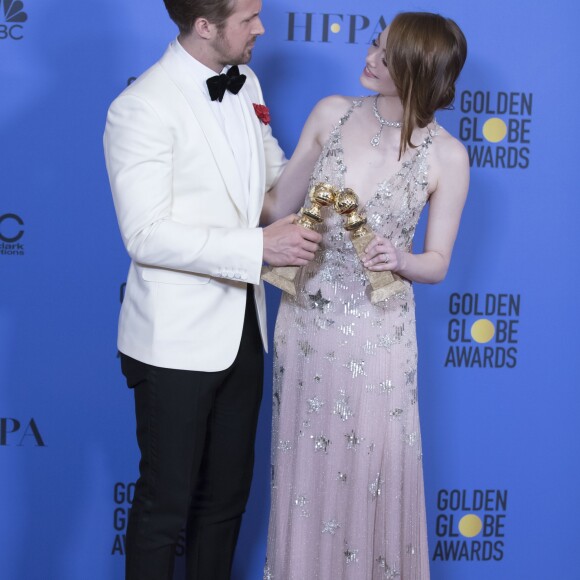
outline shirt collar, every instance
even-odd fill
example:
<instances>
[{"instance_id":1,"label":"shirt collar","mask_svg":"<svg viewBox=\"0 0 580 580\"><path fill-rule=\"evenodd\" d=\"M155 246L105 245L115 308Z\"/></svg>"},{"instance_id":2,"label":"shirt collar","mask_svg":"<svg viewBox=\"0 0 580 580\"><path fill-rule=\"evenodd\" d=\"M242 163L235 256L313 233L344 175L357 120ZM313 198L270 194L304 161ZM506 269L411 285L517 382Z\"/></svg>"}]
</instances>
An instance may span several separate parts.
<instances>
[{"instance_id":1,"label":"shirt collar","mask_svg":"<svg viewBox=\"0 0 580 580\"><path fill-rule=\"evenodd\" d=\"M179 42L178 38L176 38L171 42L170 47L173 51L187 68L195 81L206 95L210 96L206 84L206 80L211 77L216 75L215 71L214 71L199 61L187 52ZM227 66L222 69L221 73L225 73L231 67Z\"/></svg>"}]
</instances>

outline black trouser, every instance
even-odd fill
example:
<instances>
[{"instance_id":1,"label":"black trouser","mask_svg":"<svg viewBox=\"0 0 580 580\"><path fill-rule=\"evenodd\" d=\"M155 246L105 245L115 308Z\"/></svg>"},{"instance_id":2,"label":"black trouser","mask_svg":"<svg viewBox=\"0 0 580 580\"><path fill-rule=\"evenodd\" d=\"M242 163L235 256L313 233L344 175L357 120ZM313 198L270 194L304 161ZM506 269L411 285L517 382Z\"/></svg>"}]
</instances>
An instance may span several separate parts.
<instances>
[{"instance_id":1,"label":"black trouser","mask_svg":"<svg viewBox=\"0 0 580 580\"><path fill-rule=\"evenodd\" d=\"M263 352L251 289L248 293L244 326L239 351L232 367L220 372L206 372L175 370L151 366L121 354L122 368L129 386L134 388L138 442L141 453L140 471L128 524L126 542L126 580L171 580L173 576L174 552L182 526L186 523L186 560L187 580L226 580L230 578L233 556L243 514L249 493L253 469L255 436L263 383Z\"/></svg>"}]
</instances>

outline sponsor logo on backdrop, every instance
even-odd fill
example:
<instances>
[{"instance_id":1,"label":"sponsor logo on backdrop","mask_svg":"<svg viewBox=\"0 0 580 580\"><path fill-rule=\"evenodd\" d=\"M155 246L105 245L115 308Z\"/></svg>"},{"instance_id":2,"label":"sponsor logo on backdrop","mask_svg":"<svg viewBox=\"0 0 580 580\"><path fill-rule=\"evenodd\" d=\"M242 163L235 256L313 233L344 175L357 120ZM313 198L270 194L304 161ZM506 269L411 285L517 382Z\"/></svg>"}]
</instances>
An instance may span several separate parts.
<instances>
[{"instance_id":1,"label":"sponsor logo on backdrop","mask_svg":"<svg viewBox=\"0 0 580 580\"><path fill-rule=\"evenodd\" d=\"M113 521L114 537L112 545L111 555L125 555L126 539L126 532L129 515L130 510L133 502L135 490L135 483L118 482L114 484L113 491L114 508L113 509ZM183 556L185 552L185 538L183 530L176 545L175 552L175 556Z\"/></svg>"},{"instance_id":2,"label":"sponsor logo on backdrop","mask_svg":"<svg viewBox=\"0 0 580 580\"><path fill-rule=\"evenodd\" d=\"M288 12L286 41L294 42L361 44L369 44L387 25L387 20L382 16L358 14L350 14L315 12Z\"/></svg>"},{"instance_id":3,"label":"sponsor logo on backdrop","mask_svg":"<svg viewBox=\"0 0 580 580\"><path fill-rule=\"evenodd\" d=\"M6 447L10 446L19 447L42 447L46 446L37 424L34 418L24 420L5 417L0 419L0 446Z\"/></svg>"},{"instance_id":4,"label":"sponsor logo on backdrop","mask_svg":"<svg viewBox=\"0 0 580 580\"><path fill-rule=\"evenodd\" d=\"M521 296L517 294L493 294L451 293L449 303L448 340L449 344L444 367L489 368L513 368L517 365Z\"/></svg>"},{"instance_id":5,"label":"sponsor logo on backdrop","mask_svg":"<svg viewBox=\"0 0 580 580\"><path fill-rule=\"evenodd\" d=\"M449 490L440 489L437 496L437 513L435 529L436 541L432 557L432 561L475 561L490 562L503 560L504 555L508 495L508 491L491 489L483 490L476 489L472 490L458 489Z\"/></svg>"},{"instance_id":6,"label":"sponsor logo on backdrop","mask_svg":"<svg viewBox=\"0 0 580 580\"><path fill-rule=\"evenodd\" d=\"M466 145L472 167L490 168L527 169L530 163L533 104L533 93L515 92L465 90L459 95L459 109L462 115L459 127L459 137Z\"/></svg>"},{"instance_id":7,"label":"sponsor logo on backdrop","mask_svg":"<svg viewBox=\"0 0 580 580\"><path fill-rule=\"evenodd\" d=\"M0 214L0 255L13 256L22 256L25 252L24 246L21 240L24 235L24 222L21 217L14 213Z\"/></svg>"},{"instance_id":8,"label":"sponsor logo on backdrop","mask_svg":"<svg viewBox=\"0 0 580 580\"><path fill-rule=\"evenodd\" d=\"M28 17L24 10L24 6L22 0L0 0L0 40L21 40L23 37L23 28L22 24L27 21Z\"/></svg>"}]
</instances>

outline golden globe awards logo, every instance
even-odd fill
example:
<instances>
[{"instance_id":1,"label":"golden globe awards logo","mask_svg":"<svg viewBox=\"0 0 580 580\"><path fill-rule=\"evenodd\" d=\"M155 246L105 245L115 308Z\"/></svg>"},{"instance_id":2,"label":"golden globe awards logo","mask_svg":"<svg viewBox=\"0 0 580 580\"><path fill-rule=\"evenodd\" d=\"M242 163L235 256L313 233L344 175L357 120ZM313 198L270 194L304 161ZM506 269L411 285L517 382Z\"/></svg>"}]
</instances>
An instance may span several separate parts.
<instances>
[{"instance_id":1,"label":"golden globe awards logo","mask_svg":"<svg viewBox=\"0 0 580 580\"><path fill-rule=\"evenodd\" d=\"M115 533L112 546L111 555L115 556L117 555L124 556L126 551L126 533L129 516L135 493L135 483L131 482L115 482L113 489L113 498L114 502L113 517L113 528ZM175 548L175 556L183 556L185 552L185 538L184 533L182 530Z\"/></svg>"},{"instance_id":2,"label":"golden globe awards logo","mask_svg":"<svg viewBox=\"0 0 580 580\"><path fill-rule=\"evenodd\" d=\"M460 110L463 115L460 120L459 137L467 146L471 167L491 168L528 169L530 162L531 131L533 104L533 93L515 92L463 91L460 96Z\"/></svg>"},{"instance_id":3,"label":"golden globe awards logo","mask_svg":"<svg viewBox=\"0 0 580 580\"><path fill-rule=\"evenodd\" d=\"M504 543L507 512L508 490L461 490L457 489L451 490L442 489L438 492L437 501L438 514L436 520L435 533L437 540L432 557L432 561L479 561L486 562L503 560L504 554Z\"/></svg>"},{"instance_id":4,"label":"golden globe awards logo","mask_svg":"<svg viewBox=\"0 0 580 580\"><path fill-rule=\"evenodd\" d=\"M361 14L322 13L314 12L288 12L287 41L296 42L330 43L337 42L347 44L357 44L361 43L368 44L387 27L387 20L382 16L369 16Z\"/></svg>"},{"instance_id":5,"label":"golden globe awards logo","mask_svg":"<svg viewBox=\"0 0 580 580\"><path fill-rule=\"evenodd\" d=\"M27 21L28 17L24 9L23 2L19 0L0 0L1 12L3 15L4 23L0 25L0 40L21 40L23 37L23 28L22 23Z\"/></svg>"},{"instance_id":6,"label":"golden globe awards logo","mask_svg":"<svg viewBox=\"0 0 580 580\"><path fill-rule=\"evenodd\" d=\"M114 555L125 555L126 529L128 521L129 513L133 500L135 488L135 483L130 483L118 482L114 484L113 495L115 506L113 512L113 528L115 532L111 554Z\"/></svg>"},{"instance_id":7,"label":"golden globe awards logo","mask_svg":"<svg viewBox=\"0 0 580 580\"><path fill-rule=\"evenodd\" d=\"M19 215L12 213L0 215L0 255L9 256L20 256L24 255L24 246L21 240L24 235L24 221Z\"/></svg>"},{"instance_id":8,"label":"golden globe awards logo","mask_svg":"<svg viewBox=\"0 0 580 580\"><path fill-rule=\"evenodd\" d=\"M451 293L449 303L448 340L449 344L444 367L489 368L514 368L517 363L517 351L521 298L519 294L489 294Z\"/></svg>"}]
</instances>

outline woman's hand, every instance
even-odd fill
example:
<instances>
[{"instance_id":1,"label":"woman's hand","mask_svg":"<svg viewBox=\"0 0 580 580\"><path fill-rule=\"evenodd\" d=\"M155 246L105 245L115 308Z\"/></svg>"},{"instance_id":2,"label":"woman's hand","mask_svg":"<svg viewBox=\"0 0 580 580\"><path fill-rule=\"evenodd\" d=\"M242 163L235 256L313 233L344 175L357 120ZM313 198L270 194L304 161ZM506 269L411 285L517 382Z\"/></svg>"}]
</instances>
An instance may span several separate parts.
<instances>
[{"instance_id":1,"label":"woman's hand","mask_svg":"<svg viewBox=\"0 0 580 580\"><path fill-rule=\"evenodd\" d=\"M363 263L366 268L373 271L397 271L403 268L402 262L404 258L404 253L397 249L388 239L378 235L375 236L365 249L365 259Z\"/></svg>"}]
</instances>

